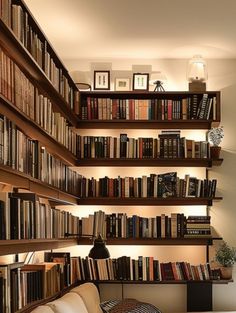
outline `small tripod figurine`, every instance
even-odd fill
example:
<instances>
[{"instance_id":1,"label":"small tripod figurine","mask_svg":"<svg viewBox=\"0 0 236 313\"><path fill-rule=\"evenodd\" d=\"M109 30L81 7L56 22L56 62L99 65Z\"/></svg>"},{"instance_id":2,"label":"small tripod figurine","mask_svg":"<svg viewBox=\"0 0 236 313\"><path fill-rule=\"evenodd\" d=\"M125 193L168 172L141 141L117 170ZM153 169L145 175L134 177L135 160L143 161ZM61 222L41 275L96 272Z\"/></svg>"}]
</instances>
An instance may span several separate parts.
<instances>
[{"instance_id":1,"label":"small tripod figurine","mask_svg":"<svg viewBox=\"0 0 236 313\"><path fill-rule=\"evenodd\" d=\"M164 87L162 86L162 82L159 80L157 80L152 84L156 85L154 91L158 91L156 92L161 91L165 91Z\"/></svg>"}]
</instances>

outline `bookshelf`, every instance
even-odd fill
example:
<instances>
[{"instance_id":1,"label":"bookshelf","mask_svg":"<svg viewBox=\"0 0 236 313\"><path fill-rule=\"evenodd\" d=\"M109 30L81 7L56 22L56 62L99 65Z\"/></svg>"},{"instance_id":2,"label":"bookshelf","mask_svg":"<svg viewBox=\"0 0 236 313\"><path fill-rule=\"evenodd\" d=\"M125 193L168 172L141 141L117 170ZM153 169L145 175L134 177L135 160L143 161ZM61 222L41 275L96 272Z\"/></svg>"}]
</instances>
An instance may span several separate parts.
<instances>
[{"instance_id":1,"label":"bookshelf","mask_svg":"<svg viewBox=\"0 0 236 313\"><path fill-rule=\"evenodd\" d=\"M214 98L215 105L214 109L210 108L216 112L209 113L207 117L199 119L193 118L189 115L184 119L179 114L179 118L173 119L172 115L163 116L163 111L161 116L152 115L153 111L148 111L144 119L132 111L132 102L143 100L147 101L150 109L151 105L157 101L164 102L169 100L173 109L174 102L179 100L184 109L183 99L198 98L204 97L202 92L193 92L126 92L88 91L80 93L80 111L78 129L86 129L90 130L101 129L120 129L123 135L125 129L151 129L159 130L163 129L200 130L206 130L219 125L221 112L220 106L220 92L206 92L208 98ZM171 168L178 167L199 167L206 168L206 176L208 179L208 172L212 167L222 165L223 159L214 160L210 158L171 158L143 159L121 158L109 158L93 157L87 157L80 158L76 166L80 167L167 167ZM92 205L137 206L169 206L188 205L193 206L198 205L202 205L206 206L206 215L208 215L209 208L216 201L220 201L223 199L220 195L213 198L192 198L188 197L178 198L122 198L98 197L93 197L81 198L78 205ZM150 238L107 238L106 245L145 245L186 246L184 245L196 246L200 245L206 248L206 260L209 261L209 246L214 244L214 240L222 240L221 236L213 235L207 238L160 238L156 239ZM106 283L113 284L153 284L185 284L189 287L187 293L188 311L194 311L197 307L189 305L190 298L192 302L194 286L199 286L197 291L201 296L203 288L206 292L208 298L200 301L203 310L212 310L212 284L222 284L230 282L225 280L193 282L184 281L141 282L137 281L97 281L98 285ZM99 111L99 98L101 110L106 111L105 118ZM88 243L84 239L79 241L81 245ZM117 117L117 109L113 107L119 106L119 112ZM130 115L137 117L129 119ZM94 108L95 113L91 113ZM136 107L134 109L136 113Z\"/></svg>"},{"instance_id":2,"label":"bookshelf","mask_svg":"<svg viewBox=\"0 0 236 313\"><path fill-rule=\"evenodd\" d=\"M162 245L175 246L186 246L184 245L196 246L200 245L201 246L212 245L214 240L220 240L223 238L215 236L206 236L206 238L107 238L106 240L106 244L109 245L147 245L158 246ZM92 243L87 239L82 238L80 239L79 240L79 244L82 245L87 245Z\"/></svg>"},{"instance_id":3,"label":"bookshelf","mask_svg":"<svg viewBox=\"0 0 236 313\"><path fill-rule=\"evenodd\" d=\"M67 70L53 49L50 43L40 28L30 12L24 2L15 0L17 1L4 1L5 9L9 8L8 16L7 20L0 16L0 52L1 56L0 89L0 107L1 115L6 117L10 121L14 123L30 140L38 141L41 147L45 147L50 154L68 167L76 165L76 155L70 151L67 147L56 139L47 129L36 122L36 111L33 119L31 115L31 106L28 114L16 104L17 96L19 103L24 97L23 90L19 101L19 88L23 87L27 90L21 83L16 84L15 81L19 80L19 74L25 79L30 82L34 89L34 98L32 106L35 105L34 110L36 109L36 94L42 96L44 102L50 102L51 110L63 118L70 128L75 127L78 122L77 114L78 104L78 91ZM16 189L26 190L48 200L53 205L76 205L78 202L78 195L69 193L52 185L21 171L15 169L1 162L0 167L0 177L1 191ZM0 240L0 255L16 254L31 251L40 251L48 249L54 249L76 245L77 241L74 239L62 238L54 238L52 239L38 239ZM29 27L41 42L43 47L41 60L36 58L35 53L36 49L31 49L31 47L17 37L11 27L13 5L16 10L21 9L26 19ZM60 80L50 77L50 66L54 65L55 73ZM23 30L26 38L26 30ZM45 62L48 57L48 64ZM20 27L24 27L19 22ZM46 118L50 119L51 115Z\"/></svg>"},{"instance_id":4,"label":"bookshelf","mask_svg":"<svg viewBox=\"0 0 236 313\"><path fill-rule=\"evenodd\" d=\"M66 147L59 143L34 121L21 111L14 105L4 97L5 96L0 95L0 108L2 113L3 113L20 128L23 129L25 134L33 139L40 141L43 146L47 147L48 151L52 153L59 158L64 161L67 165L71 166L75 166L77 162L76 163L77 157L69 151Z\"/></svg>"},{"instance_id":5,"label":"bookshelf","mask_svg":"<svg viewBox=\"0 0 236 313\"><path fill-rule=\"evenodd\" d=\"M150 206L162 206L185 205L206 205L211 206L213 202L214 201L218 201L222 200L222 197L208 198L109 198L95 197L93 198L82 198L79 200L79 204L82 205L118 205L116 206L123 205L130 205L141 206L145 205Z\"/></svg>"},{"instance_id":6,"label":"bookshelf","mask_svg":"<svg viewBox=\"0 0 236 313\"><path fill-rule=\"evenodd\" d=\"M22 1L13 0L13 5L20 5L22 11L28 16L30 26L41 41L45 59L49 54L49 59L57 68L64 83L63 87L59 84L55 87L55 83L48 73L47 64L41 60L36 61L35 57L17 37L13 31L0 18L0 46L26 76L52 103L54 110L62 115L70 125L79 129L201 129L209 129L220 124L220 92L207 92L210 99L215 99L214 116L202 119L165 119L113 120L83 119L77 103L78 94L75 86L63 64L26 6ZM87 167L96 166L130 167L143 166L170 167L206 167L219 166L223 160L201 159L187 159L143 160L131 159L127 160L111 159L78 160L72 153L56 140L34 121L16 107L14 103L0 94L0 105L1 113L23 130L28 137L38 141L47 148L49 152L69 166ZM165 199L141 198L134 199L130 198L91 198L81 199L77 196L59 189L1 163L0 168L1 183L28 190L48 199L52 202L58 204L103 205L138 205L156 206L191 205L202 205L211 206L214 201L219 201L223 197L205 198L169 198ZM121 99L122 101L134 99L139 100L154 99L175 101L192 97L201 98L203 93L195 92L167 92L161 93L147 92L83 92L78 100L82 109L88 98ZM54 238L56 239L8 240L0 240L0 255L13 254L31 251L53 249L68 247L77 244L77 238L67 239ZM107 243L113 245L202 245L207 247L220 238L212 236L206 238L176 239L172 238L158 239L108 239ZM30 305L19 312L29 312L34 306L47 302L53 298L49 298ZM189 282L184 281L178 282L171 281L155 282L162 284L178 283L185 284ZM91 243L87 240L79 240L80 245ZM118 281L107 281L103 283L121 283ZM225 281L216 281L212 283L228 283ZM141 283L137 280L131 283L134 284ZM141 282L144 284L153 282ZM56 296L62 295L59 292Z\"/></svg>"},{"instance_id":7,"label":"bookshelf","mask_svg":"<svg viewBox=\"0 0 236 313\"><path fill-rule=\"evenodd\" d=\"M199 167L210 168L213 166L219 166L223 163L223 159L219 159L215 160L207 158L207 159L182 158L170 159L125 159L113 158L115 159L107 158L94 158L92 159L79 159L77 163L77 167L92 167L94 166L98 167L102 166L117 167L140 167L144 166L151 167L169 167L173 166L178 167Z\"/></svg>"},{"instance_id":8,"label":"bookshelf","mask_svg":"<svg viewBox=\"0 0 236 313\"><path fill-rule=\"evenodd\" d=\"M0 243L0 254L1 256L11 254L15 254L22 253L30 251L40 251L52 249L57 249L76 245L77 243L77 239L73 239L69 238L71 239L37 239L23 240L25 239L17 240L1 240Z\"/></svg>"},{"instance_id":9,"label":"bookshelf","mask_svg":"<svg viewBox=\"0 0 236 313\"><path fill-rule=\"evenodd\" d=\"M36 84L39 89L43 89L47 95L57 106L58 111L71 123L75 126L77 125L77 117L75 113L71 110L68 104L63 97L59 94L50 81L46 75L31 55L22 44L16 37L11 29L0 19L0 45L14 61L35 84ZM67 73L58 57L57 57L60 64ZM41 33L43 37L47 40L43 34ZM55 58L56 56L55 52L54 54ZM75 91L76 88L74 84Z\"/></svg>"}]
</instances>

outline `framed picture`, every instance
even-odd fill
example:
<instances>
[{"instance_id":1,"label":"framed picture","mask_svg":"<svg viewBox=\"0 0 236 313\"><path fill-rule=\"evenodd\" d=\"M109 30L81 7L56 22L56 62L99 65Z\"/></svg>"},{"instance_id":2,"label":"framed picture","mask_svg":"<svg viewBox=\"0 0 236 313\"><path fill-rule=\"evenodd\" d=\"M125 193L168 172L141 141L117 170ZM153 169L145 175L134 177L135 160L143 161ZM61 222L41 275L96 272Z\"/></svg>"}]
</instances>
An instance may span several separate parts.
<instances>
[{"instance_id":1,"label":"framed picture","mask_svg":"<svg viewBox=\"0 0 236 313\"><path fill-rule=\"evenodd\" d=\"M133 90L139 90L148 91L149 87L149 74L147 73L134 73L133 76Z\"/></svg>"},{"instance_id":2,"label":"framed picture","mask_svg":"<svg viewBox=\"0 0 236 313\"><path fill-rule=\"evenodd\" d=\"M94 90L110 90L110 71L94 71Z\"/></svg>"},{"instance_id":3,"label":"framed picture","mask_svg":"<svg viewBox=\"0 0 236 313\"><path fill-rule=\"evenodd\" d=\"M115 90L118 91L129 91L130 89L130 79L128 78L115 78Z\"/></svg>"}]
</instances>

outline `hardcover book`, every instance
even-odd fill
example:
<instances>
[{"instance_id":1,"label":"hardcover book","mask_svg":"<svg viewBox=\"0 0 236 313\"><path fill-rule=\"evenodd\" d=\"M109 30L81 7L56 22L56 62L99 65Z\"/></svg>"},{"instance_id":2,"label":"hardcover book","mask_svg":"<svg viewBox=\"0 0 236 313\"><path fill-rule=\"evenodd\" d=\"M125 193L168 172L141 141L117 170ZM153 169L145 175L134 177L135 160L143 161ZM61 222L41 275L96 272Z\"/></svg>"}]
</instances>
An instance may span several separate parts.
<instances>
[{"instance_id":1,"label":"hardcover book","mask_svg":"<svg viewBox=\"0 0 236 313\"><path fill-rule=\"evenodd\" d=\"M175 172L168 172L170 173L160 174L158 176L158 197L162 197L164 198L171 197L175 197L176 195L176 189L177 173Z\"/></svg>"}]
</instances>

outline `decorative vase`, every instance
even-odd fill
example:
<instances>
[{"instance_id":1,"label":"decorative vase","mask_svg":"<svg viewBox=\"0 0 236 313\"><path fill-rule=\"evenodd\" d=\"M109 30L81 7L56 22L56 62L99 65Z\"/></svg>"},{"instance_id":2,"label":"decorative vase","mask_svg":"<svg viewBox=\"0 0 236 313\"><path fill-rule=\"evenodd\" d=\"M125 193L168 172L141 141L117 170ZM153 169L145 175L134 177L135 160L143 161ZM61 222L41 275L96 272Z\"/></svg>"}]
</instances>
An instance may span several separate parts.
<instances>
[{"instance_id":1,"label":"decorative vase","mask_svg":"<svg viewBox=\"0 0 236 313\"><path fill-rule=\"evenodd\" d=\"M219 146L211 146L210 149L210 154L212 159L219 159L220 155L221 147Z\"/></svg>"},{"instance_id":2,"label":"decorative vase","mask_svg":"<svg viewBox=\"0 0 236 313\"><path fill-rule=\"evenodd\" d=\"M229 267L222 267L220 268L221 274L221 279L228 279L226 280L232 279L232 271L233 267L231 266Z\"/></svg>"}]
</instances>

